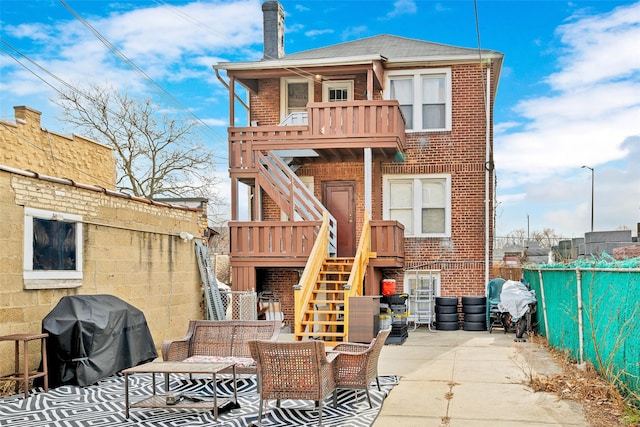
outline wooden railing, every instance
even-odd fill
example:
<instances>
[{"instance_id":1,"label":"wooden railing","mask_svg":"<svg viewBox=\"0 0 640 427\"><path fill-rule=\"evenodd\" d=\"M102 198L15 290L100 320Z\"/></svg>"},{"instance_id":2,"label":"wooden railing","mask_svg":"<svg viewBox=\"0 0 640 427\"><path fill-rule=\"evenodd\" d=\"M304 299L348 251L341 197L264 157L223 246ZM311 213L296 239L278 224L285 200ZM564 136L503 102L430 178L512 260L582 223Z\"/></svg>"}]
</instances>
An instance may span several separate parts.
<instances>
[{"instance_id":1,"label":"wooden railing","mask_svg":"<svg viewBox=\"0 0 640 427\"><path fill-rule=\"evenodd\" d=\"M336 253L337 225L335 218L327 212L324 206L289 167L277 156L268 151L262 152L255 152L259 173L257 182L260 186L292 221L321 221L325 212L328 216L329 226L329 243L331 252Z\"/></svg>"},{"instance_id":2,"label":"wooden railing","mask_svg":"<svg viewBox=\"0 0 640 427\"><path fill-rule=\"evenodd\" d=\"M309 135L313 138L330 138L341 137L357 138L361 137L366 138L398 137L404 145L405 127L405 122L398 102L393 100L381 101L364 101L313 103L308 103Z\"/></svg>"},{"instance_id":3,"label":"wooden railing","mask_svg":"<svg viewBox=\"0 0 640 427\"><path fill-rule=\"evenodd\" d=\"M234 257L296 257L309 256L320 232L323 223L319 221L294 222L264 221L249 222L239 221L230 221L228 225L230 230L230 251Z\"/></svg>"},{"instance_id":4,"label":"wooden railing","mask_svg":"<svg viewBox=\"0 0 640 427\"><path fill-rule=\"evenodd\" d=\"M304 257L309 256L319 232L322 222L316 221L232 221L228 223L230 230L230 250L234 257L287 257ZM377 258L404 258L404 227L396 221L370 220L370 250L375 253Z\"/></svg>"},{"instance_id":5,"label":"wooden railing","mask_svg":"<svg viewBox=\"0 0 640 427\"><path fill-rule=\"evenodd\" d=\"M254 151L281 149L305 149L366 148L387 147L403 151L405 147L405 122L397 100L384 101L358 101L334 103L309 103L307 108L308 116L308 125L298 126L263 125L250 127L229 127L229 165L231 172L254 169L257 160L254 156Z\"/></svg>"},{"instance_id":6,"label":"wooden railing","mask_svg":"<svg viewBox=\"0 0 640 427\"><path fill-rule=\"evenodd\" d=\"M344 303L344 316L345 322L344 327L344 331L349 331L350 308L349 297L362 296L363 292L363 286L364 278L370 258L375 258L376 254L371 251L371 233L369 217L369 213L365 210L364 215L364 220L357 250L349 279L345 287L347 291Z\"/></svg>"}]
</instances>

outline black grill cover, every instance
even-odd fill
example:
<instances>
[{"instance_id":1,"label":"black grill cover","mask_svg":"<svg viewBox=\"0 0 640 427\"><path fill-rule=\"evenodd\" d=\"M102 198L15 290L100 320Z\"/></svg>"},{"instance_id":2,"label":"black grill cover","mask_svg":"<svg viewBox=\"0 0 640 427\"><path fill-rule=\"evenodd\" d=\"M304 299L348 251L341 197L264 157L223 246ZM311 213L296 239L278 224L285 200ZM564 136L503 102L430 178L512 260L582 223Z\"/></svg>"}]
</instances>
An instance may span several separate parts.
<instances>
[{"instance_id":1,"label":"black grill cover","mask_svg":"<svg viewBox=\"0 0 640 427\"><path fill-rule=\"evenodd\" d=\"M49 376L49 384L53 387L66 384L74 384L82 386L93 384L124 369L155 359L157 352L143 312L131 305L112 295L81 295L63 297L56 306L42 321L42 330L49 334L47 345Z\"/></svg>"}]
</instances>

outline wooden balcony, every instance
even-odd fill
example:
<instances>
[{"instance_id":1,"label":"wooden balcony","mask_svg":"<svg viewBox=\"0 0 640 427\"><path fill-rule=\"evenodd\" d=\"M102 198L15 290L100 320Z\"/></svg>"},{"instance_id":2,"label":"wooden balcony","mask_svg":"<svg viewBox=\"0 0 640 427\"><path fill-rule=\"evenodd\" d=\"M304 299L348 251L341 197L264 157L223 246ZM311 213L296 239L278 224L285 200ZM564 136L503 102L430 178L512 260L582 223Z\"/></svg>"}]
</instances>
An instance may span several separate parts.
<instances>
[{"instance_id":1,"label":"wooden balcony","mask_svg":"<svg viewBox=\"0 0 640 427\"><path fill-rule=\"evenodd\" d=\"M405 122L397 100L388 101L363 101L320 103L309 103L307 109L308 124L293 126L282 126L276 125L245 127L229 127L229 165L231 174L246 172L252 169L255 161L253 152L263 150L313 150L317 156L325 161L331 161L349 159L363 159L363 148L371 148L373 155L391 158L399 151L405 151Z\"/></svg>"},{"instance_id":2,"label":"wooden balcony","mask_svg":"<svg viewBox=\"0 0 640 427\"><path fill-rule=\"evenodd\" d=\"M267 267L283 266L290 267L304 267L311 251L322 222L318 221L298 221L294 222L262 221L232 221L228 223L230 231L230 252L232 266L244 266ZM377 253L377 258L370 260L371 265L378 267L402 267L404 259L404 226L396 221L379 221L371 221L371 251Z\"/></svg>"}]
</instances>

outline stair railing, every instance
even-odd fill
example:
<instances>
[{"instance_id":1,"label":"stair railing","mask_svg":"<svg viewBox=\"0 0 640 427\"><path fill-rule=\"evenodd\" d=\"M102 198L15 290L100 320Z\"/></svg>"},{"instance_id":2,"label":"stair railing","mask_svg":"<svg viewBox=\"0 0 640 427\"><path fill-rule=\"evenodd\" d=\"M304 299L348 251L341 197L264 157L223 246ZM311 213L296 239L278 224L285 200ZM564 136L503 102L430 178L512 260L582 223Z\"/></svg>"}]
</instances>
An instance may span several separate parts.
<instances>
[{"instance_id":1,"label":"stair railing","mask_svg":"<svg viewBox=\"0 0 640 427\"><path fill-rule=\"evenodd\" d=\"M295 307L294 318L294 335L297 339L302 332L302 323L310 300L317 282L318 276L323 264L329 253L329 214L325 211L323 214L323 221L299 282L294 288L294 303Z\"/></svg>"},{"instance_id":2,"label":"stair railing","mask_svg":"<svg viewBox=\"0 0 640 427\"><path fill-rule=\"evenodd\" d=\"M337 250L337 223L334 217L326 211L324 206L280 157L269 151L263 152L257 151L256 156L256 166L259 170L262 186L271 197L288 216L290 221L320 221L326 212L328 216L328 225L329 253L334 255Z\"/></svg>"},{"instance_id":3,"label":"stair railing","mask_svg":"<svg viewBox=\"0 0 640 427\"><path fill-rule=\"evenodd\" d=\"M376 253L371 251L371 230L369 217L369 213L365 210L364 215L364 219L357 250L347 284L344 288L349 291L345 294L344 313L345 320L344 327L345 332L349 330L349 298L353 296L362 296L363 292L363 285L364 279L370 258L376 258Z\"/></svg>"}]
</instances>

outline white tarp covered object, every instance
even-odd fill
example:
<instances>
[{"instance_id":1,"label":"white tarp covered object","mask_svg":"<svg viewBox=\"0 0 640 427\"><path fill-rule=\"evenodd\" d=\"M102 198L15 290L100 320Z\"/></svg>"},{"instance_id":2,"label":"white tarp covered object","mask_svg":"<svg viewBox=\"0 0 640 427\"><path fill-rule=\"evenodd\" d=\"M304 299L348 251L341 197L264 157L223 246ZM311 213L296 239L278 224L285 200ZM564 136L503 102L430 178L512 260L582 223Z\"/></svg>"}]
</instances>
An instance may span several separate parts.
<instances>
[{"instance_id":1,"label":"white tarp covered object","mask_svg":"<svg viewBox=\"0 0 640 427\"><path fill-rule=\"evenodd\" d=\"M500 301L497 308L502 312L510 312L513 321L517 320L525 314L529 308L529 304L536 302L535 290L529 290L522 282L508 280L503 284L500 296Z\"/></svg>"}]
</instances>

